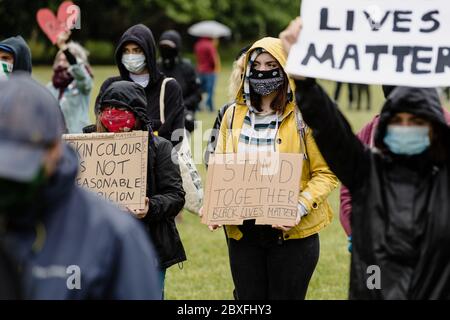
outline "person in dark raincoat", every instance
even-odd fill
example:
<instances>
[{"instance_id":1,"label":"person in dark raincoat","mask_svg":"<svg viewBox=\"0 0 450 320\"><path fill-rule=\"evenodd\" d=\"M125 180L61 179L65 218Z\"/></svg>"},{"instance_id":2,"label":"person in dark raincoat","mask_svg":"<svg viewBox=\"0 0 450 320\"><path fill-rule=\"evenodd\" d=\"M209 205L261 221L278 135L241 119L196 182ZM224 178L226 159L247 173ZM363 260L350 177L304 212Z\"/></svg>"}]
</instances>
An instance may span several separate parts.
<instances>
[{"instance_id":1,"label":"person in dark raincoat","mask_svg":"<svg viewBox=\"0 0 450 320\"><path fill-rule=\"evenodd\" d=\"M147 180L147 199L148 205L146 209L141 211L131 211L131 213L145 225L158 253L160 262L160 284L164 287L166 269L175 264L180 263L186 260L185 252L175 224L175 218L182 210L185 202L185 198L179 166L173 161L177 156L171 143L162 137L154 136L146 111L147 102L144 89L137 84L126 81L118 81L110 85L99 100L100 106L97 123L97 132L123 132L135 130L149 131L149 148Z\"/></svg>"},{"instance_id":2,"label":"person in dark raincoat","mask_svg":"<svg viewBox=\"0 0 450 320\"><path fill-rule=\"evenodd\" d=\"M134 219L111 204L75 185L79 165L76 151L61 141L64 126L58 103L48 90L27 76L14 74L9 81L0 81L0 242L15 265L14 269L20 271L23 298L41 300L88 299L161 299L161 292L158 279L158 259L143 227Z\"/></svg>"},{"instance_id":3,"label":"person in dark raincoat","mask_svg":"<svg viewBox=\"0 0 450 320\"><path fill-rule=\"evenodd\" d=\"M23 72L31 74L32 68L31 52L27 44L24 39L20 36L16 36L4 40L0 42L0 75L8 75L14 72Z\"/></svg>"},{"instance_id":4,"label":"person in dark raincoat","mask_svg":"<svg viewBox=\"0 0 450 320\"><path fill-rule=\"evenodd\" d=\"M352 198L352 211L353 249L352 253L349 298L354 299L450 299L450 160L449 149L450 133L436 89L399 87L393 90L383 107L375 137L375 149L366 148L353 133L348 122L322 88L312 79L297 80L296 98L305 121L313 130L319 149L335 174L350 191ZM281 35L286 52L295 41L301 28L301 20L297 18Z\"/></svg>"},{"instance_id":5,"label":"person in dark raincoat","mask_svg":"<svg viewBox=\"0 0 450 320\"><path fill-rule=\"evenodd\" d=\"M161 58L158 61L158 67L165 76L176 79L182 90L185 109L185 126L188 131L191 132L195 129L195 116L202 98L202 93L200 85L200 81L193 65L188 59L184 59L181 55L182 41L180 34L174 30L166 30L161 36L159 40L159 50Z\"/></svg>"},{"instance_id":6,"label":"person in dark raincoat","mask_svg":"<svg viewBox=\"0 0 450 320\"><path fill-rule=\"evenodd\" d=\"M95 106L95 111L97 114L100 105L98 100L109 86L114 82L123 80L133 82L138 84L144 88L146 95L147 104L146 109L151 122L151 126L156 134L170 141L175 145L179 143L179 139L184 131L184 108L182 91L177 81L173 80L167 82L164 89L165 93L163 98L165 109L163 117L164 124L160 113L160 97L165 76L160 71L157 66L156 57L156 44L152 33L150 29L140 23L128 29L122 36L117 47L115 56L120 76L107 79L102 85Z\"/></svg>"}]
</instances>

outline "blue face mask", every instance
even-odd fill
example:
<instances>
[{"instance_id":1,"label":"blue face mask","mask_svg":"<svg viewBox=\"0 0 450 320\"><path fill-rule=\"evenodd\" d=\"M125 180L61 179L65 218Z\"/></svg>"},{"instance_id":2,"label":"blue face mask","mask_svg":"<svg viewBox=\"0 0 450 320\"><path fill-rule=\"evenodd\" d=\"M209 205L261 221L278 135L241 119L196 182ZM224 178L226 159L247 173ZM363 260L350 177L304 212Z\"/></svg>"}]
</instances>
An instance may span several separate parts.
<instances>
[{"instance_id":1,"label":"blue face mask","mask_svg":"<svg viewBox=\"0 0 450 320\"><path fill-rule=\"evenodd\" d=\"M429 127L419 126L401 126L392 125L388 126L386 135L384 139L384 142L392 153L400 155L415 155L420 154L426 150L430 145L429 131Z\"/></svg>"}]
</instances>

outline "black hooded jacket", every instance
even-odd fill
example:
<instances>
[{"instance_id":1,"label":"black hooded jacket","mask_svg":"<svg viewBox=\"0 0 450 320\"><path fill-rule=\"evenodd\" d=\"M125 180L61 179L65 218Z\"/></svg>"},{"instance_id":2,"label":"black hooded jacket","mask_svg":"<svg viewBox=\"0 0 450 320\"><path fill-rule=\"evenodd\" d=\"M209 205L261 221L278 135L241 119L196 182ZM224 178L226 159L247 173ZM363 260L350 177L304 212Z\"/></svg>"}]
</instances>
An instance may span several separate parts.
<instances>
[{"instance_id":1,"label":"black hooded jacket","mask_svg":"<svg viewBox=\"0 0 450 320\"><path fill-rule=\"evenodd\" d=\"M450 136L436 90L398 87L391 93L382 110L376 140L377 149L371 150L364 146L353 133L349 124L333 102L314 80L297 81L296 98L305 121L313 130L316 141L325 159L335 174L350 191L352 196L352 252L350 286L350 299L450 299L450 160L448 144ZM384 145L383 141L389 119L398 112L410 112L433 122L433 129L439 132L439 140L448 146L442 149L441 160L436 159L429 150L419 155L407 157L392 155Z\"/></svg>"},{"instance_id":2,"label":"black hooded jacket","mask_svg":"<svg viewBox=\"0 0 450 320\"><path fill-rule=\"evenodd\" d=\"M183 189L179 167L172 160L174 150L171 143L164 138L155 136L152 133L149 120L146 111L146 100L144 88L135 83L127 81L119 81L111 84L105 91L99 103L101 108L105 106L116 106L129 108L142 123L142 130L150 130L150 137L148 161L147 186L147 196L150 200L149 211L145 219L143 219L158 253L162 267L167 268L172 265L186 260L186 256L174 219L183 208L185 201L185 193Z\"/></svg>"},{"instance_id":3,"label":"black hooded jacket","mask_svg":"<svg viewBox=\"0 0 450 320\"><path fill-rule=\"evenodd\" d=\"M128 29L122 36L117 47L115 56L117 65L120 73L120 77L113 77L106 80L102 85L96 101L95 111L98 112L99 102L106 89L114 82L123 80L128 81L132 81L129 72L122 63L122 55L123 47L128 43L133 42L139 45L144 52L150 77L149 83L145 89L147 104L147 111L153 130L158 131L158 135L163 137L170 141L172 140L172 134L175 130L184 128L184 107L181 89L176 81L169 81L166 86L164 101L165 103L165 122L162 126L160 114L160 95L162 83L165 77L158 69L156 63L156 47L153 35L150 29L140 23ZM179 141L172 141L175 145Z\"/></svg>"},{"instance_id":4,"label":"black hooded jacket","mask_svg":"<svg viewBox=\"0 0 450 320\"><path fill-rule=\"evenodd\" d=\"M31 52L27 44L24 39L20 36L15 36L17 37L12 37L4 40L0 42L0 46L5 46L12 50L14 54L14 59L13 72L22 71L26 72L31 74L32 70L32 63Z\"/></svg>"},{"instance_id":5,"label":"black hooded jacket","mask_svg":"<svg viewBox=\"0 0 450 320\"><path fill-rule=\"evenodd\" d=\"M20 288L21 282L14 261L3 247L3 244L0 240L0 283L2 284L0 287L0 300L17 300L23 297Z\"/></svg>"},{"instance_id":6,"label":"black hooded jacket","mask_svg":"<svg viewBox=\"0 0 450 320\"><path fill-rule=\"evenodd\" d=\"M158 68L162 71L165 76L176 79L182 89L184 104L187 110L195 113L202 98L200 82L194 67L189 60L183 59L180 55L182 43L180 34L174 30L168 30L163 33L160 38L159 43L161 58L158 62ZM168 49L162 46L161 42L167 40L175 44L175 48ZM170 51L165 54L164 50Z\"/></svg>"}]
</instances>

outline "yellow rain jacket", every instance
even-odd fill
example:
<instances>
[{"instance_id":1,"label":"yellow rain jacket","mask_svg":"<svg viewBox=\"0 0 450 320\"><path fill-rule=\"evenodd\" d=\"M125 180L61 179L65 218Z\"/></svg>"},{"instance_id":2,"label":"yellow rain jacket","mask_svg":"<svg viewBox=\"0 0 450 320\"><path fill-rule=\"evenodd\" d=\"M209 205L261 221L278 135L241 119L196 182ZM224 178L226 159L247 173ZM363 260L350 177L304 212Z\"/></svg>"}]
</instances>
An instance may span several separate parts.
<instances>
[{"instance_id":1,"label":"yellow rain jacket","mask_svg":"<svg viewBox=\"0 0 450 320\"><path fill-rule=\"evenodd\" d=\"M304 153L302 146L306 149L307 160L303 161L303 166L301 179L299 200L305 205L308 211L308 215L302 217L300 224L283 234L284 240L304 238L317 233L332 222L333 212L326 198L338 184L338 180L330 170L317 147L310 129L306 127L305 138L302 142L297 127L297 122L295 112L296 104L294 100L286 106L276 139L278 152L285 153ZM230 107L224 115L221 126L216 150L216 154L227 153L236 153L240 134L248 109L243 96L243 81L242 81L235 108ZM248 52L246 58L246 66L254 48L262 48L276 58L283 69L286 63L286 57L280 40L275 38L263 38L255 43ZM238 226L226 225L226 229L228 237L239 241L243 235ZM295 91L295 81L289 78L289 83L292 91ZM230 132L230 122L232 127Z\"/></svg>"}]
</instances>

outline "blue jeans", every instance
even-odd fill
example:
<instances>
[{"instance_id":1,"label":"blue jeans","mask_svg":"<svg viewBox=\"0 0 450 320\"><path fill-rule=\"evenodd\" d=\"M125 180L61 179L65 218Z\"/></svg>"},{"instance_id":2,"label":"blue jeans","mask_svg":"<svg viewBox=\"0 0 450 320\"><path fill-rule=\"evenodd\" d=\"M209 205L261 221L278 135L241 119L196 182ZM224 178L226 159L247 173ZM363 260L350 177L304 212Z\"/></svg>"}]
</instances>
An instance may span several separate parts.
<instances>
[{"instance_id":1,"label":"blue jeans","mask_svg":"<svg viewBox=\"0 0 450 320\"><path fill-rule=\"evenodd\" d=\"M207 93L207 97L206 106L208 107L209 111L213 112L215 110L214 105L214 91L217 75L214 73L200 73L199 76L201 83L201 88L203 92Z\"/></svg>"}]
</instances>

